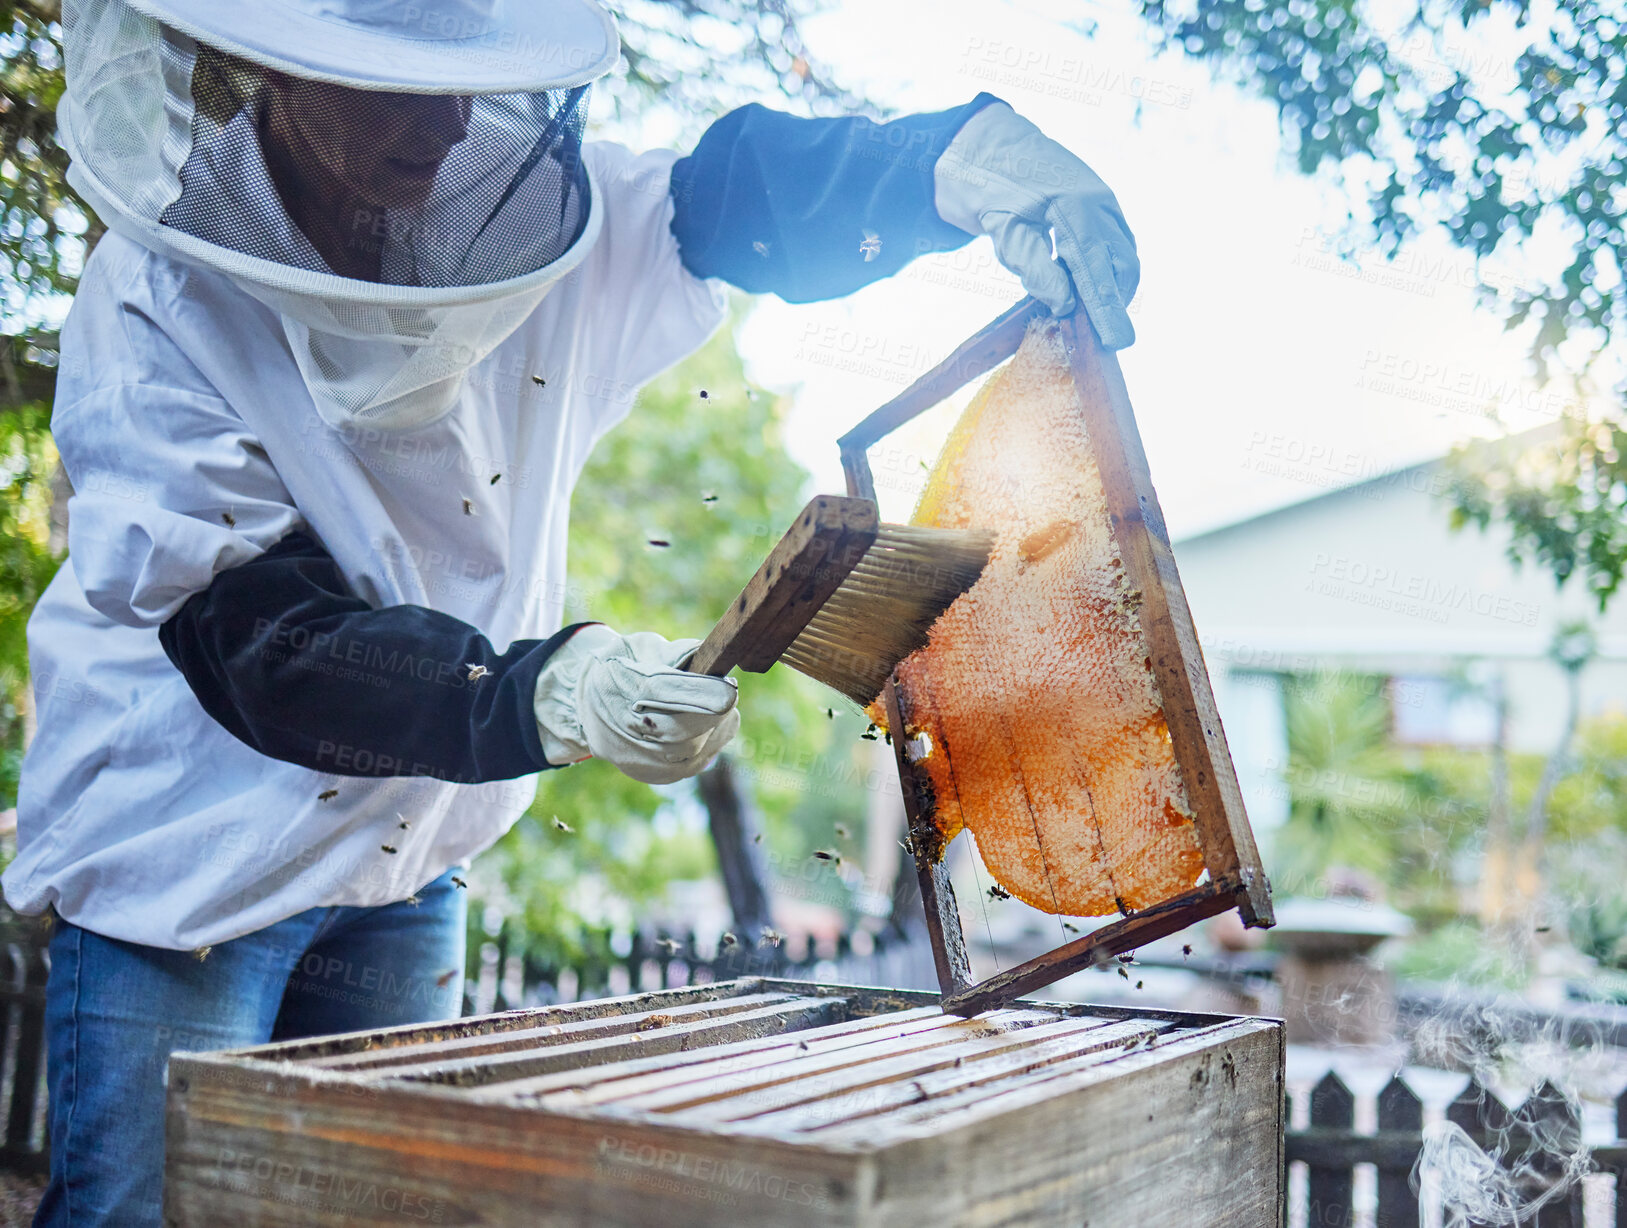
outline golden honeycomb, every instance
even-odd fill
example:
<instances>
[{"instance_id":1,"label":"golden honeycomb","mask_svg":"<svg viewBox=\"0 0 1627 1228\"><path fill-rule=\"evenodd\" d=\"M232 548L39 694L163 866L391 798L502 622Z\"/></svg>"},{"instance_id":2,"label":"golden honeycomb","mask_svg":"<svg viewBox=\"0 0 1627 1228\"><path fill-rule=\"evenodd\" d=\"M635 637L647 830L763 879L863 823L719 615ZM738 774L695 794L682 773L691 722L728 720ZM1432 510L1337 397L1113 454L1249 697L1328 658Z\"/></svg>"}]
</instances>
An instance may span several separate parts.
<instances>
[{"instance_id":1,"label":"golden honeycomb","mask_svg":"<svg viewBox=\"0 0 1627 1228\"><path fill-rule=\"evenodd\" d=\"M899 665L901 716L936 792L936 817L945 842L969 828L992 876L1015 896L1050 914L1096 916L1145 908L1193 886L1204 867L1131 588L1113 535L1103 485L1057 326L1043 322L1031 327L1016 356L987 382L961 416L930 476L913 520L920 525L994 530L998 538L986 572L934 625L928 645Z\"/></svg>"}]
</instances>

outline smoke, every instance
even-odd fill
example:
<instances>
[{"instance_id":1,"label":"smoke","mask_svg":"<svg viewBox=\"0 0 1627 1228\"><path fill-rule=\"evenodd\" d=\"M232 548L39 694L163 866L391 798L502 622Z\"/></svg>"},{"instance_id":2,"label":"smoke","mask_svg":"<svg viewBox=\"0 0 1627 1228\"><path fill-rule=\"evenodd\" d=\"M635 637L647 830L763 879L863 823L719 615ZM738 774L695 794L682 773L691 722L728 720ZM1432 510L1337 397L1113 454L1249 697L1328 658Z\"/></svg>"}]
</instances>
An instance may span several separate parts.
<instances>
[{"instance_id":1,"label":"smoke","mask_svg":"<svg viewBox=\"0 0 1627 1228\"><path fill-rule=\"evenodd\" d=\"M1452 1120L1429 1123L1410 1179L1414 1191L1435 1187L1445 1214L1444 1227L1529 1225L1540 1208L1567 1196L1591 1169L1591 1154L1580 1138L1580 1103L1573 1089L1586 1079L1585 1067L1598 1056L1603 1038L1584 1036L1549 1017L1539 1023L1530 1011L1482 1001L1448 1004L1416 1028L1413 1048L1431 1064L1468 1071L1481 1089L1497 1084L1523 1086L1531 1094L1519 1108L1507 1112L1489 1093L1473 1110L1482 1132L1474 1136Z\"/></svg>"},{"instance_id":2,"label":"smoke","mask_svg":"<svg viewBox=\"0 0 1627 1228\"><path fill-rule=\"evenodd\" d=\"M1429 1182L1438 1189L1447 1228L1532 1224L1539 1209L1565 1196L1590 1169L1589 1153L1566 1123L1558 1129L1543 1129L1557 1123L1539 1122L1533 1127L1515 1127L1499 1133L1503 1139L1490 1154L1456 1123L1444 1121L1426 1125L1422 1149L1412 1172L1411 1185L1416 1192ZM1504 1147L1516 1131L1528 1145L1517 1155Z\"/></svg>"}]
</instances>

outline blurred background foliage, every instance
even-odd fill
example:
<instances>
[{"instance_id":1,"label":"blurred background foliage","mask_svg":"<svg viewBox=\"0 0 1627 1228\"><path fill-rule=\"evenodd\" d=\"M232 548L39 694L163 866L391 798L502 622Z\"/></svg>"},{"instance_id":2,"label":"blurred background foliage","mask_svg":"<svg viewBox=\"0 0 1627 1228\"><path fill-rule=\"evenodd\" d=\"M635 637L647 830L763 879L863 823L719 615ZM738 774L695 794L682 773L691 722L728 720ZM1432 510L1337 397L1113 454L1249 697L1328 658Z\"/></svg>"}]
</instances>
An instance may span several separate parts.
<instances>
[{"instance_id":1,"label":"blurred background foliage","mask_svg":"<svg viewBox=\"0 0 1627 1228\"><path fill-rule=\"evenodd\" d=\"M23 744L30 710L26 623L39 596L54 573L58 562L51 540L52 478L57 466L57 456L49 434L49 406L33 400L0 415L0 734L0 809L14 805Z\"/></svg>"},{"instance_id":2,"label":"blurred background foliage","mask_svg":"<svg viewBox=\"0 0 1627 1228\"><path fill-rule=\"evenodd\" d=\"M1504 828L1493 823L1496 782L1493 756L1485 748L1407 746L1392 739L1390 682L1372 675L1323 673L1286 678L1284 694L1289 761L1281 773L1289 804L1286 823L1268 836L1266 854L1274 885L1282 895L1321 895L1329 882L1354 871L1376 887L1378 894L1412 918L1418 931L1399 951L1395 967L1404 976L1512 987L1522 985L1531 972L1503 942L1489 942L1482 890L1485 858L1494 851L1513 863L1547 862L1556 913L1542 922L1565 932L1579 951L1608 967L1627 973L1627 896L1620 885L1627 855L1627 715L1603 716L1582 723L1566 770L1547 801L1545 829L1529 831L1527 809L1548 761L1544 754L1508 753Z\"/></svg>"},{"instance_id":3,"label":"blurred background foliage","mask_svg":"<svg viewBox=\"0 0 1627 1228\"><path fill-rule=\"evenodd\" d=\"M628 420L601 441L573 494L567 620L600 620L617 628L654 630L671 638L703 638L801 510L808 474L786 455L780 438L784 401L747 384L728 327L691 358L645 388ZM482 928L498 917L522 913L530 952L551 963L571 963L609 940L609 931L660 918L668 883L703 879L715 872L715 855L692 781L660 789L635 782L603 762L592 761L543 775L533 809L477 864L470 882L476 901L494 906L491 919L475 908L471 923ZM787 668L739 675L742 731L729 754L762 811L768 867L805 865L815 849L833 847L837 816L863 815L864 789L848 774L777 770L795 762L837 761L852 753L867 722L846 702Z\"/></svg>"}]
</instances>

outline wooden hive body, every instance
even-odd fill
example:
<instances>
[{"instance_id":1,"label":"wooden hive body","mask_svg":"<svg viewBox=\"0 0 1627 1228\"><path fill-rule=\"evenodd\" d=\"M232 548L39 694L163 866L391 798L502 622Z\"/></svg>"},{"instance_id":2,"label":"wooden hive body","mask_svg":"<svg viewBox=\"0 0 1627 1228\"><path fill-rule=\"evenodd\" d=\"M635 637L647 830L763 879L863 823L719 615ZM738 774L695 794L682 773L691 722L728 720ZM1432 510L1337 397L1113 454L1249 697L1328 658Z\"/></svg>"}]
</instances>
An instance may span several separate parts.
<instances>
[{"instance_id":1,"label":"wooden hive body","mask_svg":"<svg viewBox=\"0 0 1627 1228\"><path fill-rule=\"evenodd\" d=\"M165 1223L176 1228L399 1224L698 1228L716 1225L1055 1225L1130 1228L1177 1222L1190 1228L1266 1228L1279 1222L1282 1189L1282 1031L1277 1021L1156 1011L1024 1003L970 1020L942 1013L932 995L752 978L686 989L216 1054L178 1054L170 1061Z\"/></svg>"}]
</instances>

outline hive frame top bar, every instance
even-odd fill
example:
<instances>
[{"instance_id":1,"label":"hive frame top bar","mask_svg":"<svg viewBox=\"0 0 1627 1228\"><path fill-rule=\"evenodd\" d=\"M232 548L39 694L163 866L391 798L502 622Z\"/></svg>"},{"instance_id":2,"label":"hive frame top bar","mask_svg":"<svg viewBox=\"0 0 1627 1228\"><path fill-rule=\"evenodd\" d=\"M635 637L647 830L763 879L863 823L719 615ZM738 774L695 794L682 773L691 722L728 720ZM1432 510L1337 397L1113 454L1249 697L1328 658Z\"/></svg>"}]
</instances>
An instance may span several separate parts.
<instances>
[{"instance_id":1,"label":"hive frame top bar","mask_svg":"<svg viewBox=\"0 0 1627 1228\"><path fill-rule=\"evenodd\" d=\"M1245 925L1261 927L1273 924L1269 886L1247 818L1208 677L1118 361L1102 345L1087 318L1080 312L1059 322L1129 583L1144 594L1138 615L1148 644L1178 765L1187 788L1205 868L1201 881L1187 892L1109 923L1098 930L975 984L933 814L935 803L930 778L905 755L906 736L892 738L944 1009L968 1015L1000 1006L1077 971L1236 907ZM1042 304L1027 297L958 346L952 354L838 440L849 495L873 499L877 497L866 451L881 439L1016 354L1030 324L1050 315ZM896 675L882 695L890 727L899 734L901 714Z\"/></svg>"}]
</instances>

